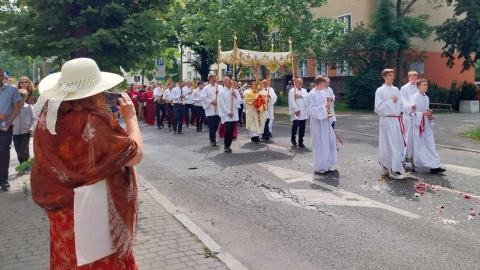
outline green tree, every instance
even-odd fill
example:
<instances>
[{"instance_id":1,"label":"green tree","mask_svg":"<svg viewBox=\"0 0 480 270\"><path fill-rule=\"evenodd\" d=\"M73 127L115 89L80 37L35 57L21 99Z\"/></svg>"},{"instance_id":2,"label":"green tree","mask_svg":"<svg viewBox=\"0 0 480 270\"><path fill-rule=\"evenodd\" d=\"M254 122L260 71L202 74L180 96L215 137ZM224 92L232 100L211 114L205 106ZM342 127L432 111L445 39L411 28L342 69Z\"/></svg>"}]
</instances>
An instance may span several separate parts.
<instances>
[{"instance_id":1,"label":"green tree","mask_svg":"<svg viewBox=\"0 0 480 270\"><path fill-rule=\"evenodd\" d=\"M35 81L38 79L39 74L42 79L43 75L43 62L41 58L32 59L31 57L21 57L12 55L6 51L0 51L0 66L4 71L8 70L10 76L18 80L19 77L25 76ZM33 66L35 66L35 78L33 78ZM40 75L38 72L38 68L40 68Z\"/></svg>"},{"instance_id":2,"label":"green tree","mask_svg":"<svg viewBox=\"0 0 480 270\"><path fill-rule=\"evenodd\" d=\"M145 60L161 57L161 53L166 49L165 37L171 29L165 23L164 17L169 11L175 0L119 0L115 1L99 0L0 0L0 4L3 8L0 14L0 20L3 31L0 32L0 45L16 55L25 56L57 57L57 63L73 58L88 57L95 59L102 69L119 72L121 66L128 71L139 69L146 65L153 69L154 62Z\"/></svg>"},{"instance_id":3,"label":"green tree","mask_svg":"<svg viewBox=\"0 0 480 270\"><path fill-rule=\"evenodd\" d=\"M289 51L288 39L292 38L294 50L300 57L321 55L324 44L331 39L326 38L341 32L341 24L331 19L319 18L315 20L311 9L324 5L327 0L292 0L288 1L280 0L232 0L228 1L208 0L198 0L187 3L185 10L175 10L177 14L174 21L178 22L177 32L180 43L193 49L198 58L191 63L204 80L208 74L210 65L216 62L216 58L218 39L222 39L222 50L233 50L233 35L238 35L237 44L239 48L258 51L270 51L273 42L275 51ZM267 72L262 69L264 78Z\"/></svg>"},{"instance_id":4,"label":"green tree","mask_svg":"<svg viewBox=\"0 0 480 270\"><path fill-rule=\"evenodd\" d=\"M462 66L462 72L476 66L475 63L480 60L480 5L479 1L471 0L447 0L447 5L454 7L454 13L453 17L448 19L440 26L436 28L437 37L436 40L445 42L442 55L448 58L447 65L449 67L453 67L455 58L459 59L463 59Z\"/></svg>"}]
</instances>

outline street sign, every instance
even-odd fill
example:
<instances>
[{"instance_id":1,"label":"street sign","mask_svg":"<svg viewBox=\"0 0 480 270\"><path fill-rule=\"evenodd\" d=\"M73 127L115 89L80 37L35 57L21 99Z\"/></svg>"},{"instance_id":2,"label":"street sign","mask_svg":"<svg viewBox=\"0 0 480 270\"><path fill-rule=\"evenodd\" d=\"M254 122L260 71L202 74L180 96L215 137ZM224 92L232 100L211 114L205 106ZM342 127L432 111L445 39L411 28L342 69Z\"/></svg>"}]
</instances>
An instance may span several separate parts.
<instances>
[{"instance_id":1,"label":"street sign","mask_svg":"<svg viewBox=\"0 0 480 270\"><path fill-rule=\"evenodd\" d=\"M157 59L156 61L156 65L160 67L165 65L165 64L161 59Z\"/></svg>"},{"instance_id":2,"label":"street sign","mask_svg":"<svg viewBox=\"0 0 480 270\"><path fill-rule=\"evenodd\" d=\"M134 82L140 82L140 76L134 76Z\"/></svg>"},{"instance_id":3,"label":"street sign","mask_svg":"<svg viewBox=\"0 0 480 270\"><path fill-rule=\"evenodd\" d=\"M158 82L159 81L165 82L166 80L166 78L164 77L156 77L156 81Z\"/></svg>"},{"instance_id":4,"label":"street sign","mask_svg":"<svg viewBox=\"0 0 480 270\"><path fill-rule=\"evenodd\" d=\"M10 71L6 70L5 69L4 74L7 78L8 77L10 76L9 73L9 72Z\"/></svg>"}]
</instances>

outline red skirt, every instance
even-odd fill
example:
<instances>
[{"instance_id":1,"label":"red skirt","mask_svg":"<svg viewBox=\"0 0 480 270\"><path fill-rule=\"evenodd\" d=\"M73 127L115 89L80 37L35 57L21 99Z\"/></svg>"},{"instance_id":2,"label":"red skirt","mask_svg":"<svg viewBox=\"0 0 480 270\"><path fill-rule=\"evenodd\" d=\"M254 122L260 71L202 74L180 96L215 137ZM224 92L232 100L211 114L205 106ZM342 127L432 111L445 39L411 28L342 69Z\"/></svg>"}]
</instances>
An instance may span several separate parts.
<instances>
[{"instance_id":1,"label":"red skirt","mask_svg":"<svg viewBox=\"0 0 480 270\"><path fill-rule=\"evenodd\" d=\"M115 253L101 259L90 264L84 265L80 267L77 264L75 248L73 204L72 207L70 207L60 210L49 212L48 215L50 222L50 269L53 270L75 269L79 270L94 269L130 270L138 270L133 255L133 253L124 259L120 260Z\"/></svg>"}]
</instances>

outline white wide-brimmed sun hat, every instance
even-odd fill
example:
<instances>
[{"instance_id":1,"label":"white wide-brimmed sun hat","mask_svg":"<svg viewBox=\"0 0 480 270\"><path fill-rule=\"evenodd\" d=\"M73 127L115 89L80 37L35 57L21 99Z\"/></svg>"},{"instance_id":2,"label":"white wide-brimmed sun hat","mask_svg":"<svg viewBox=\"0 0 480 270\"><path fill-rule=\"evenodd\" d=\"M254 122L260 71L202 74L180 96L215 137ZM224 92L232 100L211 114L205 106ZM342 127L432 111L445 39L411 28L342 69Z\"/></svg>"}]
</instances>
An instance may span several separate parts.
<instances>
[{"instance_id":1,"label":"white wide-brimmed sun hat","mask_svg":"<svg viewBox=\"0 0 480 270\"><path fill-rule=\"evenodd\" d=\"M35 114L40 115L45 104L48 100L48 106L46 120L47 127L51 134L56 135L55 128L57 117L58 109L62 101L82 99L94 95L111 88L122 82L124 78L117 74L106 72L101 72L94 60L87 58L78 58L69 61L63 64L61 71L50 75L43 79L39 85L39 90L40 96L33 108Z\"/></svg>"}]
</instances>

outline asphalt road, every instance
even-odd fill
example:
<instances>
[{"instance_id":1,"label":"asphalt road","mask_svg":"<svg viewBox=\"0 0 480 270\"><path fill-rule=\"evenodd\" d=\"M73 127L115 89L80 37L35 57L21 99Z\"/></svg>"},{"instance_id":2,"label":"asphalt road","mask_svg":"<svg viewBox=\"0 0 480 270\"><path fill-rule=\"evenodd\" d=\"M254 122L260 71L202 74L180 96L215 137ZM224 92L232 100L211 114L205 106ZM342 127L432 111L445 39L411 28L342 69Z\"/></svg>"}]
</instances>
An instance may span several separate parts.
<instances>
[{"instance_id":1,"label":"asphalt road","mask_svg":"<svg viewBox=\"0 0 480 270\"><path fill-rule=\"evenodd\" d=\"M462 151L441 147L437 148L442 162L448 169L445 175L432 175L425 173L412 173L412 178L402 181L381 178L377 158L377 137L378 119L375 115L339 113L336 128L344 143L339 146L338 171L322 176L313 176L311 147L308 127L305 142L307 149L292 148L290 144L290 127L287 119L281 117L274 122L274 142L269 144L252 144L244 129L240 127L238 139L233 142L231 154L224 153L221 139L218 147L208 146L208 133L196 133L193 128L185 130L183 135L174 135L166 131L142 125L141 129L145 144L145 154L142 163L137 166L137 171L226 250L248 268L261 270L280 269L480 269L480 225L480 165L480 153ZM436 126L437 143L480 150L480 144L460 138L456 133L478 123L480 117L440 114Z\"/></svg>"}]
</instances>

